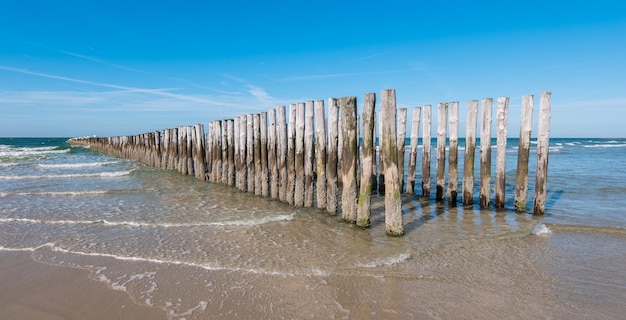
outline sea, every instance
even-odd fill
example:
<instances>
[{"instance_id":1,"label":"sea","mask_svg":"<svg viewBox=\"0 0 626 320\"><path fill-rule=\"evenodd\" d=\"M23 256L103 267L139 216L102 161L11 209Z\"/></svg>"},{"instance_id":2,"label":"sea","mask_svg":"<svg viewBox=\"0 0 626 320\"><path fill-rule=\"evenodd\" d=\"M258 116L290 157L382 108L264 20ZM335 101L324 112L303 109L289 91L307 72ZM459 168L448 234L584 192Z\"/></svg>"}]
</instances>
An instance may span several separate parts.
<instances>
[{"instance_id":1,"label":"sea","mask_svg":"<svg viewBox=\"0 0 626 320\"><path fill-rule=\"evenodd\" d=\"M297 208L265 197L248 194L229 186L196 180L189 176L98 153L87 147L67 145L66 138L0 138L0 251L27 251L38 263L89 270L89 279L105 283L111 290L124 291L135 303L161 309L169 319L594 319L624 319L626 303L626 139L558 138L550 139L546 215L538 216L513 210L517 160L517 139L508 139L506 171L506 209L466 207L414 195L402 195L405 235L397 238L385 235L383 197L373 195L372 227L364 230L316 208ZM532 145L528 207L532 209L536 153ZM460 165L465 150L461 138ZM495 163L495 142L492 154Z\"/></svg>"}]
</instances>

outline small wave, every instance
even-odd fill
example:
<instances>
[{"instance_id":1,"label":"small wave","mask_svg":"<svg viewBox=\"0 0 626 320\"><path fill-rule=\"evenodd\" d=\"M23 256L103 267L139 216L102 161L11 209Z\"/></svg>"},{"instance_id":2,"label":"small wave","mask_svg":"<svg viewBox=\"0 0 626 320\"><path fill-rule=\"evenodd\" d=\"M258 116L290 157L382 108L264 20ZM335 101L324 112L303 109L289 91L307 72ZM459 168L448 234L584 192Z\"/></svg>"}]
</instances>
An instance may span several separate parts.
<instances>
[{"instance_id":1,"label":"small wave","mask_svg":"<svg viewBox=\"0 0 626 320\"><path fill-rule=\"evenodd\" d=\"M295 213L290 214L292 215L283 215L272 217L267 217L255 219L218 222L180 223L156 223L132 221L108 221L103 219L95 220L50 220L21 218L0 218L0 223L5 222L36 223L39 224L54 224L75 225L98 224L109 226L126 226L144 228L167 228L184 227L207 226L254 226L272 222L283 221L289 221L294 219Z\"/></svg>"},{"instance_id":2,"label":"small wave","mask_svg":"<svg viewBox=\"0 0 626 320\"><path fill-rule=\"evenodd\" d=\"M0 157L20 158L21 157L41 155L52 154L58 154L69 153L71 149L63 149L57 150L56 147L43 147L41 148L28 148L6 149L0 151Z\"/></svg>"},{"instance_id":3,"label":"small wave","mask_svg":"<svg viewBox=\"0 0 626 320\"><path fill-rule=\"evenodd\" d=\"M626 144L594 144L592 145L585 145L582 147L589 148L611 148L626 147Z\"/></svg>"},{"instance_id":4,"label":"small wave","mask_svg":"<svg viewBox=\"0 0 626 320\"><path fill-rule=\"evenodd\" d=\"M0 245L0 251L4 251L21 252L33 252L39 249L46 247L53 248L55 244L51 243L46 243L36 247L12 248Z\"/></svg>"},{"instance_id":5,"label":"small wave","mask_svg":"<svg viewBox=\"0 0 626 320\"><path fill-rule=\"evenodd\" d=\"M287 215L271 216L253 219L238 220L219 222L213 222L208 225L231 226L249 226L260 225L272 222L287 221L292 221L295 217L295 213L291 213L293 214Z\"/></svg>"},{"instance_id":6,"label":"small wave","mask_svg":"<svg viewBox=\"0 0 626 320\"><path fill-rule=\"evenodd\" d=\"M94 191L70 191L48 192L18 192L12 193L8 192L0 193L0 197L15 196L53 196L51 197L60 196L73 196L94 195L105 194L109 191L103 190L96 190Z\"/></svg>"},{"instance_id":7,"label":"small wave","mask_svg":"<svg viewBox=\"0 0 626 320\"><path fill-rule=\"evenodd\" d=\"M0 167L12 167L20 165L17 163L10 162L8 163L0 163Z\"/></svg>"},{"instance_id":8,"label":"small wave","mask_svg":"<svg viewBox=\"0 0 626 320\"><path fill-rule=\"evenodd\" d=\"M97 173L71 174L45 175L26 175L20 176L14 175L4 176L0 176L0 180L26 180L49 179L57 179L80 178L96 178L101 177L105 178L125 176L131 174L134 170L129 170L127 171L101 172Z\"/></svg>"},{"instance_id":9,"label":"small wave","mask_svg":"<svg viewBox=\"0 0 626 320\"><path fill-rule=\"evenodd\" d=\"M411 258L411 255L408 253L403 253L399 255L383 258L371 261L367 263L363 263L358 265L359 267L366 268L374 268L384 266L390 266L404 262Z\"/></svg>"},{"instance_id":10,"label":"small wave","mask_svg":"<svg viewBox=\"0 0 626 320\"><path fill-rule=\"evenodd\" d=\"M539 236L548 236L552 234L552 231L544 224L540 223L531 230L531 234L533 234Z\"/></svg>"},{"instance_id":11,"label":"small wave","mask_svg":"<svg viewBox=\"0 0 626 320\"><path fill-rule=\"evenodd\" d=\"M39 164L36 166L43 168L62 168L60 169L66 168L71 169L80 168L84 168L99 167L117 163L116 161L108 161L106 162L82 163L68 164Z\"/></svg>"}]
</instances>

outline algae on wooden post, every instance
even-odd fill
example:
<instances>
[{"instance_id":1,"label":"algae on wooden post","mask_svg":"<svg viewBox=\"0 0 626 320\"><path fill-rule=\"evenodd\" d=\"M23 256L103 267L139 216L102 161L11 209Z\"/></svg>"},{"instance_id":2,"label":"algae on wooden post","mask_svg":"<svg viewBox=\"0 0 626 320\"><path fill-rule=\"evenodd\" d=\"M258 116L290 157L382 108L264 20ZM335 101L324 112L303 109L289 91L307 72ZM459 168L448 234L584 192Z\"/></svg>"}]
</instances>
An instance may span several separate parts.
<instances>
[{"instance_id":1,"label":"algae on wooden post","mask_svg":"<svg viewBox=\"0 0 626 320\"><path fill-rule=\"evenodd\" d=\"M387 234L394 236L399 236L404 233L401 208L401 198L399 181L396 138L396 98L394 89L382 90L381 96L382 102L382 115L381 119L382 133L384 160L385 164L385 222Z\"/></svg>"},{"instance_id":2,"label":"algae on wooden post","mask_svg":"<svg viewBox=\"0 0 626 320\"><path fill-rule=\"evenodd\" d=\"M356 224L361 227L370 227L371 200L373 168L372 166L374 150L374 125L375 93L367 93L364 99L364 108L362 118L362 168L360 188L358 200L357 217Z\"/></svg>"}]
</instances>

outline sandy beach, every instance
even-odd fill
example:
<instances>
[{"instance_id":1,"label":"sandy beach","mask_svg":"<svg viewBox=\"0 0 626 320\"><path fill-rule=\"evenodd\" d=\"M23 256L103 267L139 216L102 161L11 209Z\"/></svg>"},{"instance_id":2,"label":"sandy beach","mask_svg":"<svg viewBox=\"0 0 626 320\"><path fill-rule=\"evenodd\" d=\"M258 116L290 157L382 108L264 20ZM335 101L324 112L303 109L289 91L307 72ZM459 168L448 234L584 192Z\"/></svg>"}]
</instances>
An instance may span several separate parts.
<instances>
[{"instance_id":1,"label":"sandy beach","mask_svg":"<svg viewBox=\"0 0 626 320\"><path fill-rule=\"evenodd\" d=\"M46 265L32 260L30 252L10 252L2 251L0 255L0 284L3 290L0 291L0 318L5 320L22 319L42 320L75 319L166 319L164 310L136 305L125 292L110 289L103 283L89 279L87 270Z\"/></svg>"}]
</instances>

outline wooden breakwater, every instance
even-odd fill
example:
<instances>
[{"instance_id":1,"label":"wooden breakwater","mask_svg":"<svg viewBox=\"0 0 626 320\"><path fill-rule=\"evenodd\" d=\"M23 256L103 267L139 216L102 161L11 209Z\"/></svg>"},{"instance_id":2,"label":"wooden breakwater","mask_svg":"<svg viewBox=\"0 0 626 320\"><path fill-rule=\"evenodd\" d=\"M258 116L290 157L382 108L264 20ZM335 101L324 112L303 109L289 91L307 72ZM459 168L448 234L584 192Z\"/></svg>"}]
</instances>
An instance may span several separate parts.
<instances>
[{"instance_id":1,"label":"wooden breakwater","mask_svg":"<svg viewBox=\"0 0 626 320\"><path fill-rule=\"evenodd\" d=\"M431 178L431 105L415 107L411 125L408 176L404 181L407 108L396 108L396 92L392 89L381 92L378 134L376 139L376 94L365 94L362 116L357 115L357 97L330 98L326 109L323 99L289 105L289 117L284 105L264 112L210 122L206 134L203 125L186 126L130 136L73 138L69 144L89 145L93 150L193 176L200 180L230 185L242 191L276 199L298 207L317 207L331 214L341 213L343 219L363 227L370 226L371 195L377 192L384 196L385 224L389 235L403 235L401 193L415 194L419 133L422 128L421 181L421 197L430 198ZM479 201L480 208L490 207L492 186L495 196L494 208L503 208L505 204L506 150L509 98L498 98L496 111L497 145L495 184L491 182L491 149L493 100L488 98L481 101ZM437 112L435 201L448 201L453 206L458 202L459 124L459 102L439 103ZM517 211L526 212L533 109L533 95L523 96L522 103L514 207ZM545 213L551 93L542 92L540 101L537 146L537 166L533 214ZM461 201L464 206L474 206L474 171L479 100L470 100L467 105L467 113Z\"/></svg>"}]
</instances>

